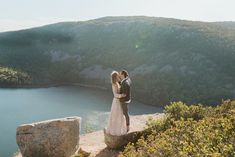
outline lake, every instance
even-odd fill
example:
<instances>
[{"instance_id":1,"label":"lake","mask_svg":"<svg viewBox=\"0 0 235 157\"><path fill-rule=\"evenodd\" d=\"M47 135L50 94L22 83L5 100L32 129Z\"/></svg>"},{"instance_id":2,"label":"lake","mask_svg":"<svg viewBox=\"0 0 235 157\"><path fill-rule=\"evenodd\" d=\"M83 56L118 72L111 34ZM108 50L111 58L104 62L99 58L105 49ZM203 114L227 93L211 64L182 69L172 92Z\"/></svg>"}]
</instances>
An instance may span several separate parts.
<instances>
[{"instance_id":1,"label":"lake","mask_svg":"<svg viewBox=\"0 0 235 157\"><path fill-rule=\"evenodd\" d=\"M69 116L78 116L82 117L81 133L85 133L88 129L96 130L103 129L107 123L108 115L110 111L112 99L112 93L110 92L97 89L81 87L79 86L64 86L60 87L41 88L33 89L0 89L0 157L11 157L14 152L16 152L17 148L15 136L17 126L26 123L30 123L50 119L57 118L61 118ZM150 113L162 112L162 108L146 105L137 101L133 101L129 106L130 115L134 115Z\"/></svg>"}]
</instances>

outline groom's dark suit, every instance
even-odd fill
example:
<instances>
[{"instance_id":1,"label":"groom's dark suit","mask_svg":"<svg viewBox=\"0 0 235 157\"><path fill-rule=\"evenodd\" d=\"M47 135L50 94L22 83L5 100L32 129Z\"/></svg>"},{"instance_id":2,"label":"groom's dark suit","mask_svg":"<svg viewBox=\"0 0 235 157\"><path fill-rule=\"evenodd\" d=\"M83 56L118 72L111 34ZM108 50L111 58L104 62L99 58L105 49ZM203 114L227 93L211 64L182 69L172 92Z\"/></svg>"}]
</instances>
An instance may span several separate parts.
<instances>
[{"instance_id":1,"label":"groom's dark suit","mask_svg":"<svg viewBox=\"0 0 235 157\"><path fill-rule=\"evenodd\" d=\"M126 125L129 126L130 124L129 116L128 111L128 105L131 101L131 88L130 90L131 81L129 77L126 78L121 81L121 87L120 92L121 94L125 94L126 96L120 99L121 105L122 105L123 113L126 119Z\"/></svg>"}]
</instances>

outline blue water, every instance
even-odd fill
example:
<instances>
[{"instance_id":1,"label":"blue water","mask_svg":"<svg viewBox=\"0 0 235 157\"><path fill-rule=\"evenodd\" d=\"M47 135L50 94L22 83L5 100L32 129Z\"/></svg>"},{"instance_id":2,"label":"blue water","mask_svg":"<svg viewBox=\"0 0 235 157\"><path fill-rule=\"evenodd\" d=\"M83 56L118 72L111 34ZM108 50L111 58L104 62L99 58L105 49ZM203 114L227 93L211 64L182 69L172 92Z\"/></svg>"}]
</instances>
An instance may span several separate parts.
<instances>
[{"instance_id":1,"label":"blue water","mask_svg":"<svg viewBox=\"0 0 235 157\"><path fill-rule=\"evenodd\" d=\"M82 123L81 130L84 134L88 127L95 130L99 129L103 129L106 125L109 111L110 111L112 99L112 93L95 89L81 87L75 86L65 86L63 87L40 88L36 89L0 89L0 157L11 157L14 152L16 152L17 148L15 137L16 131L17 126L25 123L29 123L55 118L60 118L70 116L78 116L82 117ZM161 108L150 106L134 101L129 105L129 110L131 115L151 113L162 112Z\"/></svg>"}]
</instances>

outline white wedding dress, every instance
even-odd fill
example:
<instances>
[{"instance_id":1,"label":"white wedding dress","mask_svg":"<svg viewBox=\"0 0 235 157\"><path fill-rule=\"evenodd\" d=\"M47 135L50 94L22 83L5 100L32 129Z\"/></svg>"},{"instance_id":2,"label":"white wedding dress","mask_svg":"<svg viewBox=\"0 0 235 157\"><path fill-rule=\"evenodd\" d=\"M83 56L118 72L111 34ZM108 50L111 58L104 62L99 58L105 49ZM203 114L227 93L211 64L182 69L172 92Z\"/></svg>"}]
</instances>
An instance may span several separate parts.
<instances>
[{"instance_id":1,"label":"white wedding dress","mask_svg":"<svg viewBox=\"0 0 235 157\"><path fill-rule=\"evenodd\" d=\"M126 122L125 117L123 114L123 112L120 101L121 100L117 99L122 97L122 94L118 94L120 89L116 86L112 85L112 89L114 97L112 102L111 111L108 122L108 124L107 128L106 133L113 135L117 135L117 136L126 134L127 132Z\"/></svg>"}]
</instances>

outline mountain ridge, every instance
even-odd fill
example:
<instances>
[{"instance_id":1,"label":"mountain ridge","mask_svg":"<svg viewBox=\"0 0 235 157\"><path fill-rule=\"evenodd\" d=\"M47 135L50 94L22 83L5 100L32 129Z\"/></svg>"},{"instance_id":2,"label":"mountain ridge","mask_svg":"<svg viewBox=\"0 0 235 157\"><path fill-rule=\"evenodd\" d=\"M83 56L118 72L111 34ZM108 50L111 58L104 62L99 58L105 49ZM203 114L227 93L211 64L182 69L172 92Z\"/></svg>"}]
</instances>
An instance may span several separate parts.
<instances>
[{"instance_id":1,"label":"mountain ridge","mask_svg":"<svg viewBox=\"0 0 235 157\"><path fill-rule=\"evenodd\" d=\"M82 83L94 85L100 85L110 89L110 72L115 69L119 70L123 69L127 69L130 73L133 83L133 97L138 100L148 104L157 105L166 104L172 101L177 101L181 100L190 103L204 103L209 104L220 103L221 99L235 98L234 68L233 64L235 61L235 29L233 22L204 22L180 20L168 18L160 18L139 16L137 17L106 17L87 21L58 23L40 27L13 32L8 32L0 33L0 65L19 69L26 72L33 78L32 84L51 84L63 82L77 83Z\"/></svg>"}]
</instances>

